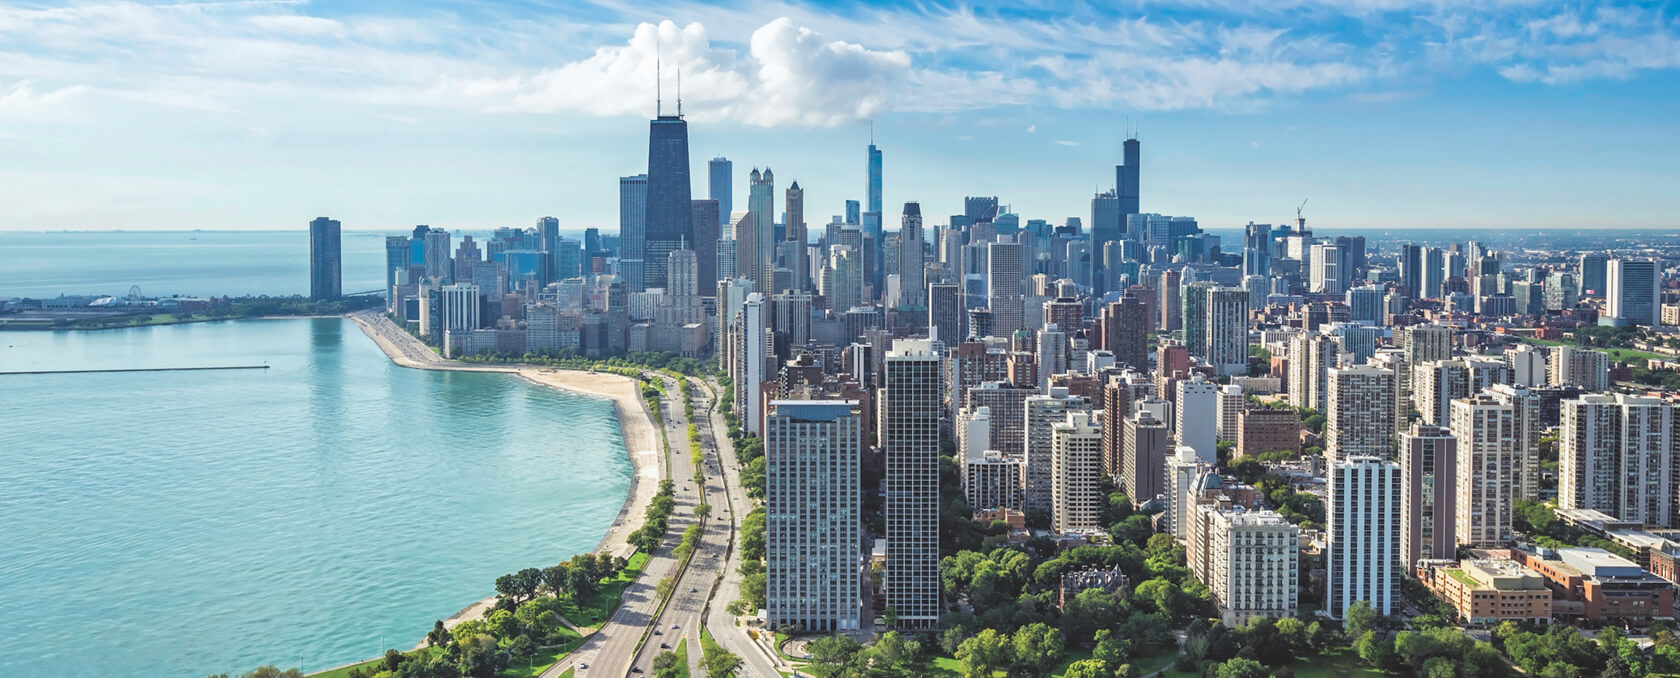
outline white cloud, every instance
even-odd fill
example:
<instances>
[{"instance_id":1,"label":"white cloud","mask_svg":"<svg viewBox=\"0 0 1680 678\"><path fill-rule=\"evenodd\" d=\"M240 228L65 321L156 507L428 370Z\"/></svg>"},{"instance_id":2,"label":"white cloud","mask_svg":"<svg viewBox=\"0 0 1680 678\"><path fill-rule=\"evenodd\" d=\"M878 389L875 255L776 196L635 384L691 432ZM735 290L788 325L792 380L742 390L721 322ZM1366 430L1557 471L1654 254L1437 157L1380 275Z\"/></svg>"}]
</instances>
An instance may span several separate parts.
<instances>
[{"instance_id":1,"label":"white cloud","mask_svg":"<svg viewBox=\"0 0 1680 678\"><path fill-rule=\"evenodd\" d=\"M44 92L37 92L32 82L28 80L21 80L5 88L0 88L0 113L20 115L38 115L47 113L50 108L86 92L87 88L79 86L71 86Z\"/></svg>"},{"instance_id":2,"label":"white cloud","mask_svg":"<svg viewBox=\"0 0 1680 678\"><path fill-rule=\"evenodd\" d=\"M1071 147L1077 147L1081 144L1079 142L1071 140L1055 140L1054 143L1062 146Z\"/></svg>"},{"instance_id":3,"label":"white cloud","mask_svg":"<svg viewBox=\"0 0 1680 678\"><path fill-rule=\"evenodd\" d=\"M1033 134L1036 133L1036 123L1032 124L1029 124L1025 131L1029 134Z\"/></svg>"}]
</instances>

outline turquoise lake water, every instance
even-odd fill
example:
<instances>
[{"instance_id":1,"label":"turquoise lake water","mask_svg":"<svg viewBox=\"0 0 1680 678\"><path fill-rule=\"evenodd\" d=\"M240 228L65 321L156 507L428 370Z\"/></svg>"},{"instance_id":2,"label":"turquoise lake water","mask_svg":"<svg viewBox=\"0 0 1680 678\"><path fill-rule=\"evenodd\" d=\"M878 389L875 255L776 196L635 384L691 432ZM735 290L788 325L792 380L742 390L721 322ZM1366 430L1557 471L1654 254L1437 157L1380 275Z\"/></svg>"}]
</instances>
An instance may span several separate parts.
<instances>
[{"instance_id":1,"label":"turquoise lake water","mask_svg":"<svg viewBox=\"0 0 1680 678\"><path fill-rule=\"evenodd\" d=\"M524 567L549 565L595 547L622 505L632 472L609 401L551 390L509 375L421 371L395 367L353 323L337 318L240 321L77 333L0 332L0 371L267 364L269 370L18 376L0 376L0 606L13 636L0 646L0 676L184 676L243 671L264 663L319 669L414 645L434 622L492 591L495 576Z\"/></svg>"}]
</instances>

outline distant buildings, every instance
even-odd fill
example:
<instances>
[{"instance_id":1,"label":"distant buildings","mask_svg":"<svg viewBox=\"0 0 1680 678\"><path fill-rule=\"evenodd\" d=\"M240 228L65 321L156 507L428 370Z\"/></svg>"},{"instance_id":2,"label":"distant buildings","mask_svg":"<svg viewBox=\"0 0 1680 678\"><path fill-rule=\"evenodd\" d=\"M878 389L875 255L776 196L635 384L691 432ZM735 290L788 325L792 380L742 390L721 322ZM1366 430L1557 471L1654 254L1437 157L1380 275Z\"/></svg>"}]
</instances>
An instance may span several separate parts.
<instances>
[{"instance_id":1,"label":"distant buildings","mask_svg":"<svg viewBox=\"0 0 1680 678\"><path fill-rule=\"evenodd\" d=\"M1660 326L1660 303L1661 269L1655 260L1610 259L1606 269L1606 286L1608 293L1607 313L1600 320L1601 324L1619 326L1634 325L1652 327Z\"/></svg>"}]
</instances>

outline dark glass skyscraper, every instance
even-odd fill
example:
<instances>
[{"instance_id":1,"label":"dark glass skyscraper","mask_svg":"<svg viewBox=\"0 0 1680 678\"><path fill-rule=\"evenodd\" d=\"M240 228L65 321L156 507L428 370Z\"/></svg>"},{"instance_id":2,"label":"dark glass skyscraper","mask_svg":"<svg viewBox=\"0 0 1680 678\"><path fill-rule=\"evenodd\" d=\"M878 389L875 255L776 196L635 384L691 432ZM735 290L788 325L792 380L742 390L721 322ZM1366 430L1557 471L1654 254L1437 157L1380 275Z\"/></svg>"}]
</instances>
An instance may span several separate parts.
<instances>
[{"instance_id":1,"label":"dark glass skyscraper","mask_svg":"<svg viewBox=\"0 0 1680 678\"><path fill-rule=\"evenodd\" d=\"M680 115L659 115L650 125L648 164L643 288L666 287L665 270L669 253L693 242L692 205L687 125Z\"/></svg>"},{"instance_id":2,"label":"dark glass skyscraper","mask_svg":"<svg viewBox=\"0 0 1680 678\"><path fill-rule=\"evenodd\" d=\"M1140 213L1139 206L1140 142L1135 138L1127 138L1123 144L1123 164L1116 167L1116 192L1120 205L1122 220L1128 215Z\"/></svg>"},{"instance_id":3,"label":"dark glass skyscraper","mask_svg":"<svg viewBox=\"0 0 1680 678\"><path fill-rule=\"evenodd\" d=\"M878 295L883 281L882 256L882 193L883 189L882 152L872 141L867 150L866 203L862 219L865 232L872 238L873 262L869 275Z\"/></svg>"},{"instance_id":4,"label":"dark glass skyscraper","mask_svg":"<svg viewBox=\"0 0 1680 678\"><path fill-rule=\"evenodd\" d=\"M342 296L341 253L341 223L323 216L310 221L310 278L311 299L318 300L336 299Z\"/></svg>"}]
</instances>

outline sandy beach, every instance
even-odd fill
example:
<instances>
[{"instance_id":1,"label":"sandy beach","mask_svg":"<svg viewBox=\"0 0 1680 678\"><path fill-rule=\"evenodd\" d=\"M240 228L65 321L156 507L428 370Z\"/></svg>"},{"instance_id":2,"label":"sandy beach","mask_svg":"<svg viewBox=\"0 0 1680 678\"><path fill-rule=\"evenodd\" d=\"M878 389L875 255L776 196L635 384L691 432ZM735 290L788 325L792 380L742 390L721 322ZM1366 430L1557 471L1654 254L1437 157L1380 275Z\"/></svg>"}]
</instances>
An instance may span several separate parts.
<instances>
[{"instance_id":1,"label":"sandy beach","mask_svg":"<svg viewBox=\"0 0 1680 678\"><path fill-rule=\"evenodd\" d=\"M629 493L613 524L597 545L595 554L626 557L631 548L626 544L629 534L639 528L641 517L657 491L663 470L658 449L660 445L657 428L640 396L639 382L632 378L613 374L551 368L467 364L446 360L377 311L361 311L348 315L398 366L422 369L511 373L543 386L609 399L613 404L633 467ZM450 628L465 621L481 618L495 604L495 595L472 604L446 619L445 626Z\"/></svg>"}]
</instances>

